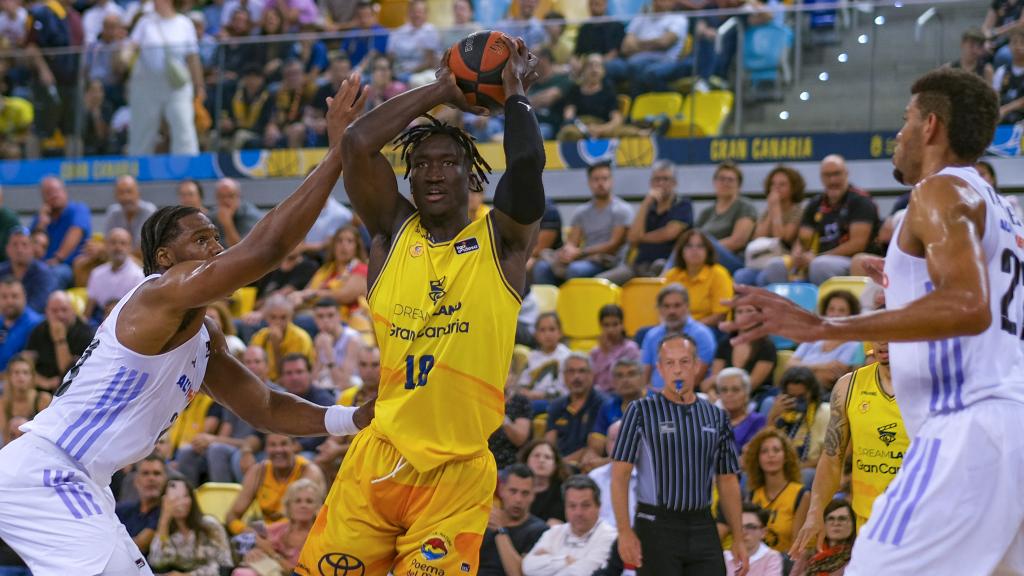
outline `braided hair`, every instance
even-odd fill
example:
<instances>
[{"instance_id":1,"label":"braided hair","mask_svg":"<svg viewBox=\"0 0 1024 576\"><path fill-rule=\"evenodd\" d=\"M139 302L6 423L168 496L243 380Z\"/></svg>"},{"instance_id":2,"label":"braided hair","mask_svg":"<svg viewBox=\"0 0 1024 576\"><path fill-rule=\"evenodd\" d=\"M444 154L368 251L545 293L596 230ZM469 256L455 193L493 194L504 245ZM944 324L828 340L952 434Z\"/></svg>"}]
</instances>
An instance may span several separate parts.
<instances>
[{"instance_id":1,"label":"braided hair","mask_svg":"<svg viewBox=\"0 0 1024 576\"><path fill-rule=\"evenodd\" d=\"M412 167L411 156L417 147L428 138L435 135L445 135L453 139L470 161L471 165L470 178L470 188L483 190L483 184L489 182L487 174L491 172L491 168L475 145L473 137L463 129L438 120L429 114L422 114L430 123L417 125L407 129L396 138L394 149L401 149L401 157L407 166L404 176L407 180Z\"/></svg>"},{"instance_id":2,"label":"braided hair","mask_svg":"<svg viewBox=\"0 0 1024 576\"><path fill-rule=\"evenodd\" d=\"M141 247L143 258L143 270L147 276L157 272L159 267L156 261L156 254L158 249L165 246L176 238L182 230L179 224L180 220L190 215L200 213L198 208L176 205L161 208L151 215L143 224L141 236Z\"/></svg>"}]
</instances>

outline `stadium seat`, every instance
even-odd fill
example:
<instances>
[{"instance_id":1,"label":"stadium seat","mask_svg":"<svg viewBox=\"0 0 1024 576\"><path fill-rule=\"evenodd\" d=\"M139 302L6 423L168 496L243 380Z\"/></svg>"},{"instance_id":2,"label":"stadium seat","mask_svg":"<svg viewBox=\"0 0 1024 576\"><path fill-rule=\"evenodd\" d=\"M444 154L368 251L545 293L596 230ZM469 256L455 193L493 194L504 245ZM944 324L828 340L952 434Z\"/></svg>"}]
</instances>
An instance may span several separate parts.
<instances>
[{"instance_id":1,"label":"stadium seat","mask_svg":"<svg viewBox=\"0 0 1024 576\"><path fill-rule=\"evenodd\" d=\"M571 340L596 340L600 334L600 327L598 315L599 310L604 304L619 303L620 288L607 280L595 278L575 278L567 281L560 287L556 309L562 324L563 334Z\"/></svg>"},{"instance_id":2,"label":"stadium seat","mask_svg":"<svg viewBox=\"0 0 1024 576\"><path fill-rule=\"evenodd\" d=\"M778 350L777 353L776 365L773 374L773 380L775 386L779 386L787 365L794 353L794 350Z\"/></svg>"},{"instance_id":3,"label":"stadium seat","mask_svg":"<svg viewBox=\"0 0 1024 576\"><path fill-rule=\"evenodd\" d=\"M587 338L583 339L578 338L569 340L568 346L572 351L587 354L597 345L599 340L596 338Z\"/></svg>"},{"instance_id":4,"label":"stadium seat","mask_svg":"<svg viewBox=\"0 0 1024 576\"><path fill-rule=\"evenodd\" d=\"M253 311L255 305L257 294L257 288L253 287L244 287L239 289L231 296L231 310L232 314L235 318L239 318Z\"/></svg>"},{"instance_id":5,"label":"stadium seat","mask_svg":"<svg viewBox=\"0 0 1024 576\"><path fill-rule=\"evenodd\" d=\"M674 92L649 92L637 96L633 101L629 118L631 123L652 125L666 121L670 123L683 121L680 113L683 101L682 95Z\"/></svg>"},{"instance_id":6,"label":"stadium seat","mask_svg":"<svg viewBox=\"0 0 1024 576\"><path fill-rule=\"evenodd\" d=\"M687 95L682 105L681 112L682 121L673 122L666 135L671 138L676 138L693 136L698 137L712 137L720 135L723 124L730 113L734 102L734 94L727 90L716 90L707 92L693 92Z\"/></svg>"},{"instance_id":7,"label":"stadium seat","mask_svg":"<svg viewBox=\"0 0 1024 576\"><path fill-rule=\"evenodd\" d=\"M65 291L71 301L72 306L77 316L84 316L88 298L86 288L84 287L73 287Z\"/></svg>"},{"instance_id":8,"label":"stadium seat","mask_svg":"<svg viewBox=\"0 0 1024 576\"><path fill-rule=\"evenodd\" d=\"M792 41L792 32L786 27L773 22L747 28L744 36L743 65L751 86L747 100L752 102L777 101L782 100L782 88L779 79L779 69L786 51Z\"/></svg>"},{"instance_id":9,"label":"stadium seat","mask_svg":"<svg viewBox=\"0 0 1024 576\"><path fill-rule=\"evenodd\" d=\"M555 311L559 294L559 287L547 284L535 284L530 287L530 291L538 307L538 311L542 313L545 312Z\"/></svg>"},{"instance_id":10,"label":"stadium seat","mask_svg":"<svg viewBox=\"0 0 1024 576\"><path fill-rule=\"evenodd\" d=\"M862 276L837 276L828 279L819 286L817 303L819 307L829 293L838 290L846 290L850 292L859 300L862 294L870 283L870 278Z\"/></svg>"},{"instance_id":11,"label":"stadium seat","mask_svg":"<svg viewBox=\"0 0 1024 576\"><path fill-rule=\"evenodd\" d=\"M632 338L641 327L659 324L660 320L657 312L656 303L657 294L667 283L665 278L634 278L626 283L622 288L621 295L621 300L624 313L624 327L627 335Z\"/></svg>"},{"instance_id":12,"label":"stadium seat","mask_svg":"<svg viewBox=\"0 0 1024 576\"><path fill-rule=\"evenodd\" d=\"M204 514L209 514L215 517L220 523L224 524L227 514L242 488L241 484L213 482L207 482L196 488L195 492L199 507Z\"/></svg>"},{"instance_id":13,"label":"stadium seat","mask_svg":"<svg viewBox=\"0 0 1024 576\"><path fill-rule=\"evenodd\" d=\"M817 313L817 307L819 288L812 283L795 282L793 283L787 283L771 284L765 287L768 290L784 297L794 302L810 312ZM772 339L777 349L781 350L795 348L796 343L786 338L774 335L772 335Z\"/></svg>"}]
</instances>

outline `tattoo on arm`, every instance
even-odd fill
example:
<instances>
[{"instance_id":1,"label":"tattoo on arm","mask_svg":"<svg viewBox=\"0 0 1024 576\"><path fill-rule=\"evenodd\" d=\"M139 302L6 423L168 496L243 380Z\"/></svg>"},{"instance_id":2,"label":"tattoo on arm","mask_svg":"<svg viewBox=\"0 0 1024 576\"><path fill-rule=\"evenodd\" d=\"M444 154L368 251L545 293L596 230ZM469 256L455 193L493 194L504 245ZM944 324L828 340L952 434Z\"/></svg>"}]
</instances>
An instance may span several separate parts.
<instances>
[{"instance_id":1,"label":"tattoo on arm","mask_svg":"<svg viewBox=\"0 0 1024 576\"><path fill-rule=\"evenodd\" d=\"M840 394L833 394L830 419L825 436L823 449L828 456L842 458L850 438L849 421L846 410L846 394L849 384L841 387L837 384L836 391Z\"/></svg>"}]
</instances>

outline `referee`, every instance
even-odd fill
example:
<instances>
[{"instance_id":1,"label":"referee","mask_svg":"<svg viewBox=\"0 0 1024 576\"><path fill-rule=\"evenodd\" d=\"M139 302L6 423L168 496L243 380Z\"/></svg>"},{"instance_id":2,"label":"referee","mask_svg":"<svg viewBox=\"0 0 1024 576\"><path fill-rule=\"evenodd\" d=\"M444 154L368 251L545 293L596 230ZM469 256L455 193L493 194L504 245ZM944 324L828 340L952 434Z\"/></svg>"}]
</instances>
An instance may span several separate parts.
<instances>
[{"instance_id":1,"label":"referee","mask_svg":"<svg viewBox=\"0 0 1024 576\"><path fill-rule=\"evenodd\" d=\"M747 574L748 555L742 539L741 498L737 474L740 469L727 413L695 395L699 365L696 356L696 344L687 336L674 334L664 338L659 346L657 368L665 383L659 395L635 401L628 408L613 455L611 497L619 533L618 550L625 564L637 568L639 576L723 576L726 572L722 549L711 510L712 480L716 475L721 507L734 538L732 548L738 576ZM628 508L628 485L635 465L636 471L637 508L634 528L630 527Z\"/></svg>"}]
</instances>

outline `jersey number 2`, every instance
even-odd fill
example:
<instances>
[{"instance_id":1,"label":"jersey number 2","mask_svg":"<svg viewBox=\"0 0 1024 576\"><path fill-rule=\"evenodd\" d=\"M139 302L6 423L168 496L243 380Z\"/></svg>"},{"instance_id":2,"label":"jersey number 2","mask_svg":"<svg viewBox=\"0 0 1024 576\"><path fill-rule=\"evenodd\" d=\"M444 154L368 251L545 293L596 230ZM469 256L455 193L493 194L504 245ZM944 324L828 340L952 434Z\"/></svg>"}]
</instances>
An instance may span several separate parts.
<instances>
[{"instance_id":1,"label":"jersey number 2","mask_svg":"<svg viewBox=\"0 0 1024 576\"><path fill-rule=\"evenodd\" d=\"M61 384L54 392L54 397L59 397L64 394L73 381L77 376L82 366L101 342L95 338L85 350L82 355L65 376Z\"/></svg>"},{"instance_id":2,"label":"jersey number 2","mask_svg":"<svg viewBox=\"0 0 1024 576\"><path fill-rule=\"evenodd\" d=\"M427 385L428 375L434 365L435 361L433 355L424 355L419 357L418 368L418 375L416 372L417 364L415 356L409 355L406 359L406 378L405 389L412 390L418 386L421 387Z\"/></svg>"},{"instance_id":3,"label":"jersey number 2","mask_svg":"<svg viewBox=\"0 0 1024 576\"><path fill-rule=\"evenodd\" d=\"M1007 290L1001 298L1001 326L1003 330L1015 336L1018 336L1018 323L1010 319L1009 310L1011 304L1017 292L1018 285L1024 282L1024 277L1022 277L1022 262L1011 249L1005 249L1002 254L1001 261L1001 268L1004 273L1010 274L1011 280ZM1020 333L1020 337L1024 340L1024 333Z\"/></svg>"}]
</instances>

